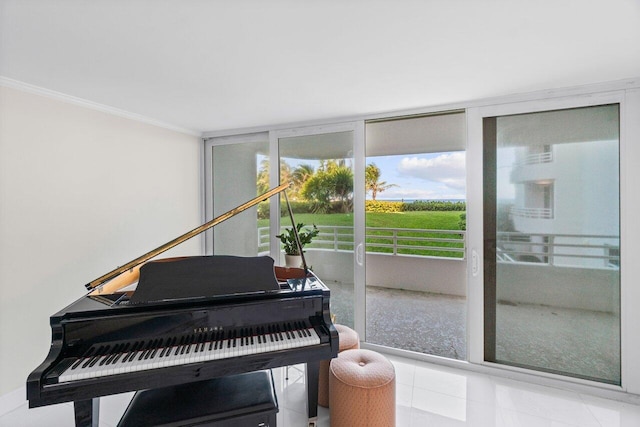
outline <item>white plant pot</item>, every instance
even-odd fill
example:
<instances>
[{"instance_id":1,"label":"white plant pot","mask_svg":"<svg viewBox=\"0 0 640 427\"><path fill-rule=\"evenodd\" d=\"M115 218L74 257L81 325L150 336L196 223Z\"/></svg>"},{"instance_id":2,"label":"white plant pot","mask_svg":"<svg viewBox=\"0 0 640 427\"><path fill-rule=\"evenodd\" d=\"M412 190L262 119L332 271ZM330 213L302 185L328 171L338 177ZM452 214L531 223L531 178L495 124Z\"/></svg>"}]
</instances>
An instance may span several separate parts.
<instances>
[{"instance_id":1,"label":"white plant pot","mask_svg":"<svg viewBox=\"0 0 640 427\"><path fill-rule=\"evenodd\" d=\"M302 257L299 255L289 255L285 254L285 263L286 267L301 268L302 266Z\"/></svg>"}]
</instances>

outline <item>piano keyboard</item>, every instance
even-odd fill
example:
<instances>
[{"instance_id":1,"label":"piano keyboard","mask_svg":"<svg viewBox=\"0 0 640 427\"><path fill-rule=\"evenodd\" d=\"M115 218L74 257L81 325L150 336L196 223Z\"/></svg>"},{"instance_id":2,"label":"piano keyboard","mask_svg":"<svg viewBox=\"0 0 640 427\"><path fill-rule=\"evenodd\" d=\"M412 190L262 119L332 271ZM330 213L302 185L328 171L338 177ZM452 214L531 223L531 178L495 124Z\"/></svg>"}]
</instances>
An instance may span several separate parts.
<instances>
[{"instance_id":1,"label":"piano keyboard","mask_svg":"<svg viewBox=\"0 0 640 427\"><path fill-rule=\"evenodd\" d=\"M276 351L320 344L320 339L314 328L299 322L289 322L285 324L243 328L235 330L213 332L187 336L157 339L91 347L83 356L72 363L57 379L60 383L174 366Z\"/></svg>"}]
</instances>

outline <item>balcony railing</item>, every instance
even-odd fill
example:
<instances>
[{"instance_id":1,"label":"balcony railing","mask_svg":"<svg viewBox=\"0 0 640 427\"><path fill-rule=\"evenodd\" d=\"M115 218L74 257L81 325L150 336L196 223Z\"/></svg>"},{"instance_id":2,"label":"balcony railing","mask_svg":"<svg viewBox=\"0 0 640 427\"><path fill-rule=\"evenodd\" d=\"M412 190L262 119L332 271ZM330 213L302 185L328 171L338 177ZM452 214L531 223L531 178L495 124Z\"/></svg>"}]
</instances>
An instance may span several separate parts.
<instances>
[{"instance_id":1,"label":"balcony railing","mask_svg":"<svg viewBox=\"0 0 640 427\"><path fill-rule=\"evenodd\" d=\"M517 162L516 166L537 164L546 163L553 161L553 153L550 151L546 152L530 154L525 156L519 161Z\"/></svg>"},{"instance_id":2,"label":"balcony railing","mask_svg":"<svg viewBox=\"0 0 640 427\"><path fill-rule=\"evenodd\" d=\"M512 207L510 210L511 215L516 217L538 219L553 219L553 210L549 208L530 208Z\"/></svg>"},{"instance_id":3,"label":"balcony railing","mask_svg":"<svg viewBox=\"0 0 640 427\"><path fill-rule=\"evenodd\" d=\"M366 227L366 251L370 253L385 253L393 255L408 255L464 258L465 248L465 231L457 230L440 230ZM354 251L353 226L318 226L320 232L310 245L305 248L338 251ZM260 227L258 231L259 252L267 252L269 248L269 227Z\"/></svg>"},{"instance_id":4,"label":"balcony railing","mask_svg":"<svg viewBox=\"0 0 640 427\"><path fill-rule=\"evenodd\" d=\"M534 234L514 232L497 232L496 254L498 262L531 263L551 265L619 269L620 262L619 249L619 236L603 235Z\"/></svg>"}]
</instances>

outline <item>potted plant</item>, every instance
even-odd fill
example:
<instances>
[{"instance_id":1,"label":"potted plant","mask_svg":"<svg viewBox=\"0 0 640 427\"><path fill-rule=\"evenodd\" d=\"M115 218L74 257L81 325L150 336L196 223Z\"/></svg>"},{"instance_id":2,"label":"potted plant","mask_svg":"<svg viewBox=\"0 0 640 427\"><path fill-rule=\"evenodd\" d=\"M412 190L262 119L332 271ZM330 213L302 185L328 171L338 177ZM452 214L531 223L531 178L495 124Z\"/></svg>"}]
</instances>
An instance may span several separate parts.
<instances>
[{"instance_id":1,"label":"potted plant","mask_svg":"<svg viewBox=\"0 0 640 427\"><path fill-rule=\"evenodd\" d=\"M285 265L289 267L300 267L302 264L301 256L296 242L293 227L286 228L284 233L274 236L281 240L285 253ZM313 229L307 229L303 231L304 223L297 223L296 228L302 248L303 247L311 242L313 238L319 234L319 230L315 224L313 225Z\"/></svg>"}]
</instances>

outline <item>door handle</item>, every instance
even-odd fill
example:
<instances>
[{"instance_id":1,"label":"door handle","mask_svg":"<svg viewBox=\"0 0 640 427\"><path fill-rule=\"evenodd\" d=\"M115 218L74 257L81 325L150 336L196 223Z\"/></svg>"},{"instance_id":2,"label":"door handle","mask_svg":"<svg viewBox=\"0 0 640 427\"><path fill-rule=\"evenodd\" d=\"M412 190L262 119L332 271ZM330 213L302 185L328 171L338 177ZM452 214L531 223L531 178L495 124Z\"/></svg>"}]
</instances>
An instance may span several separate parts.
<instances>
[{"instance_id":1,"label":"door handle","mask_svg":"<svg viewBox=\"0 0 640 427\"><path fill-rule=\"evenodd\" d=\"M478 275L479 271L479 258L478 254L475 249L472 249L472 276L475 277Z\"/></svg>"},{"instance_id":2,"label":"door handle","mask_svg":"<svg viewBox=\"0 0 640 427\"><path fill-rule=\"evenodd\" d=\"M363 256L364 252L364 248L363 243L361 243L357 245L356 250L356 262L359 266L363 266L364 258Z\"/></svg>"}]
</instances>

